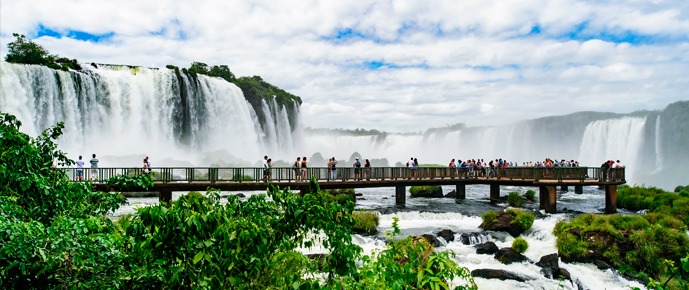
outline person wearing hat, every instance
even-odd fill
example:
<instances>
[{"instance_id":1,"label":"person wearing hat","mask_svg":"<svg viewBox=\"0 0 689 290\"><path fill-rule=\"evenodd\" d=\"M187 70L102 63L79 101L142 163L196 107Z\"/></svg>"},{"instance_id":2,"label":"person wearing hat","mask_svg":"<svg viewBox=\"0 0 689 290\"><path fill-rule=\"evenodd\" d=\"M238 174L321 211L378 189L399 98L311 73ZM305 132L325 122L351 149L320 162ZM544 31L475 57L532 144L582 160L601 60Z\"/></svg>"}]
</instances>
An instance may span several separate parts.
<instances>
[{"instance_id":1,"label":"person wearing hat","mask_svg":"<svg viewBox=\"0 0 689 290\"><path fill-rule=\"evenodd\" d=\"M358 181L361 180L361 176L360 172L361 168L361 162L360 162L358 157L355 157L355 163L354 161L353 166L355 169L354 171L355 175L354 179Z\"/></svg>"}]
</instances>

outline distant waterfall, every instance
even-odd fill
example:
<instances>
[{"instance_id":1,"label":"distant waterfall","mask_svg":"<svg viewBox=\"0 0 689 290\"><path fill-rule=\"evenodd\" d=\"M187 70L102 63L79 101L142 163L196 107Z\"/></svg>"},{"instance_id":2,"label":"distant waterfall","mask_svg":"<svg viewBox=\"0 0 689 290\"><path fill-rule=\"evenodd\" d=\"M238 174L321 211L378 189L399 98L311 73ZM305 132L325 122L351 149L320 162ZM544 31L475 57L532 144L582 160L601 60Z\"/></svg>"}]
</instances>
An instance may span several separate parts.
<instances>
[{"instance_id":1,"label":"distant waterfall","mask_svg":"<svg viewBox=\"0 0 689 290\"><path fill-rule=\"evenodd\" d=\"M0 111L16 115L23 123L22 130L35 137L44 129L60 121L65 122L65 133L59 140L60 147L74 159L80 154L90 159L91 153L96 153L102 159L102 166L139 166L139 156L150 155L156 165L185 164L208 165L217 162L248 164L260 159L266 151L277 152L283 147L292 147L291 129L284 108L277 108L273 101L265 105L274 107L274 113L267 114L271 119L268 132L263 132L255 113L237 86L224 80L200 75L194 77L174 70L100 65L96 68L89 65L83 65L84 71L57 71L42 66L14 64L0 62Z\"/></svg>"},{"instance_id":2,"label":"distant waterfall","mask_svg":"<svg viewBox=\"0 0 689 290\"><path fill-rule=\"evenodd\" d=\"M655 137L654 141L655 141L654 145L655 145L656 160L655 169L651 174L657 173L663 169L662 165L663 155L662 157L661 125L661 118L659 114L656 119L655 128Z\"/></svg>"},{"instance_id":3,"label":"distant waterfall","mask_svg":"<svg viewBox=\"0 0 689 290\"><path fill-rule=\"evenodd\" d=\"M633 179L634 170L639 170L639 162L644 136L644 128L646 121L645 117L640 118L634 117L627 117L623 118L593 121L586 128L581 143L579 159L582 164L597 166L601 164L606 160L620 160L626 166L632 168L627 173L627 179Z\"/></svg>"}]
</instances>

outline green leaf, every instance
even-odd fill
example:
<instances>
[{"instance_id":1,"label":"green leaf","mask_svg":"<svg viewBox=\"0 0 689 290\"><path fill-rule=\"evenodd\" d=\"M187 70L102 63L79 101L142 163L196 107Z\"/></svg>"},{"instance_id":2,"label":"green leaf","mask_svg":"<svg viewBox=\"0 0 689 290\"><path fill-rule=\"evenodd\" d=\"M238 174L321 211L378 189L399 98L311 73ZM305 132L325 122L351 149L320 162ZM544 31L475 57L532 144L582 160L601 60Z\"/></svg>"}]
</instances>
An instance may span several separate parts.
<instances>
[{"instance_id":1,"label":"green leaf","mask_svg":"<svg viewBox=\"0 0 689 290\"><path fill-rule=\"evenodd\" d=\"M194 263L192 264L196 264L204 257L204 253L202 252L197 253L194 257L192 261Z\"/></svg>"}]
</instances>

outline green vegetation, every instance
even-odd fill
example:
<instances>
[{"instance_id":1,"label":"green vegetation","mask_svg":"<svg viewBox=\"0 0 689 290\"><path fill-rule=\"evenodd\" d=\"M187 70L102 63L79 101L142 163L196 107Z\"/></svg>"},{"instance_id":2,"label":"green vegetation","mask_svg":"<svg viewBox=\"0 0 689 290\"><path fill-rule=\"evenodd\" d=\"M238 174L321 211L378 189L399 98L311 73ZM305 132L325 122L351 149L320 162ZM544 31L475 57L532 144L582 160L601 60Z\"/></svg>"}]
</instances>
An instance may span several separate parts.
<instances>
[{"instance_id":1,"label":"green vegetation","mask_svg":"<svg viewBox=\"0 0 689 290\"><path fill-rule=\"evenodd\" d=\"M517 252L520 253L520 254L525 252L528 248L528 243L524 238L520 237L517 237L513 242L511 247Z\"/></svg>"},{"instance_id":2,"label":"green vegetation","mask_svg":"<svg viewBox=\"0 0 689 290\"><path fill-rule=\"evenodd\" d=\"M527 190L525 194L524 195L525 198L530 201L533 202L537 199L535 199L536 192L533 190Z\"/></svg>"},{"instance_id":3,"label":"green vegetation","mask_svg":"<svg viewBox=\"0 0 689 290\"><path fill-rule=\"evenodd\" d=\"M504 211L513 216L513 220L509 223L518 225L523 232L531 228L535 220L535 216L532 212L516 209L508 209Z\"/></svg>"},{"instance_id":4,"label":"green vegetation","mask_svg":"<svg viewBox=\"0 0 689 290\"><path fill-rule=\"evenodd\" d=\"M508 204L513 207L521 207L524 205L525 201L523 197L517 192L509 192L507 200L508 200Z\"/></svg>"},{"instance_id":5,"label":"green vegetation","mask_svg":"<svg viewBox=\"0 0 689 290\"><path fill-rule=\"evenodd\" d=\"M481 215L483 222L484 225L488 225L494 223L498 221L498 213L492 210L490 210L486 212Z\"/></svg>"},{"instance_id":6,"label":"green vegetation","mask_svg":"<svg viewBox=\"0 0 689 290\"><path fill-rule=\"evenodd\" d=\"M379 223L379 217L376 213L368 211L361 210L357 210L352 212L352 216L354 220L353 231L356 233L368 234L372 234L377 232L377 227Z\"/></svg>"},{"instance_id":7,"label":"green vegetation","mask_svg":"<svg viewBox=\"0 0 689 290\"><path fill-rule=\"evenodd\" d=\"M659 188L651 187L641 187L637 186L631 187L625 186L621 186L618 191L617 203L619 207L635 211L648 209L648 213L652 213L663 216L672 216L682 221L685 225L689 225L689 189L679 186L675 188L675 192L667 192ZM663 220L663 218L658 219Z\"/></svg>"},{"instance_id":8,"label":"green vegetation","mask_svg":"<svg viewBox=\"0 0 689 290\"><path fill-rule=\"evenodd\" d=\"M436 253L428 243L414 238L408 238L391 243L371 256L362 256L360 248L352 243L353 203L340 204L329 201L328 194L320 190L316 181L312 180L312 193L302 196L270 185L266 195L253 195L245 201L231 195L222 203L218 191L210 190L205 194L191 192L175 201L137 209L135 214L124 216L114 222L106 216L125 202L120 195L93 191L90 182L70 182L64 172L51 168L54 159L61 165L73 164L57 147L54 141L61 135L62 123L49 129L36 139L19 132L20 122L13 116L0 112L0 179L4 181L0 191L0 278L3 288L36 289L40 288L145 289L376 289L380 288L447 289L450 283L463 282L454 289L477 289L468 270L457 265L449 252ZM319 261L310 260L295 249L313 246L317 238L329 254ZM392 237L400 232L395 222Z\"/></svg>"},{"instance_id":9,"label":"green vegetation","mask_svg":"<svg viewBox=\"0 0 689 290\"><path fill-rule=\"evenodd\" d=\"M616 268L633 276L646 279L650 276L655 279L662 279L667 266L662 262L666 259L675 263L679 263L681 258L685 256L689 247L689 238L685 233L686 226L680 221L670 216L648 215L643 216L582 214L569 222L561 221L557 223L553 231L557 238L556 246L563 260L587 262L595 260L602 260Z\"/></svg>"},{"instance_id":10,"label":"green vegetation","mask_svg":"<svg viewBox=\"0 0 689 290\"><path fill-rule=\"evenodd\" d=\"M70 59L50 54L45 48L22 35L15 33L12 34L16 39L8 44L8 50L5 59L7 62L14 63L30 64L43 65L51 68L60 70L77 69L81 69L76 59Z\"/></svg>"},{"instance_id":11,"label":"green vegetation","mask_svg":"<svg viewBox=\"0 0 689 290\"><path fill-rule=\"evenodd\" d=\"M412 197L441 197L443 196L442 191L442 187L438 185L433 185L429 186L411 186L409 190L410 193Z\"/></svg>"}]
</instances>

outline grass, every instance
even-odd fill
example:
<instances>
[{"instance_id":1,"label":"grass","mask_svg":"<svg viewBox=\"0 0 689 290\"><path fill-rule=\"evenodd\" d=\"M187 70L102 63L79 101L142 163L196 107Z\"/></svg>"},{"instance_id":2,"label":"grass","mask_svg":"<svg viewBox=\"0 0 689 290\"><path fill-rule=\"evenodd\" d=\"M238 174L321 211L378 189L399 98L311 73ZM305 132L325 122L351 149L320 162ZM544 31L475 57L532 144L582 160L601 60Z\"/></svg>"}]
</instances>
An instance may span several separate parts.
<instances>
[{"instance_id":1,"label":"grass","mask_svg":"<svg viewBox=\"0 0 689 290\"><path fill-rule=\"evenodd\" d=\"M524 198L517 192L509 192L507 200L508 200L508 204L513 207L521 207L523 206L525 202Z\"/></svg>"},{"instance_id":2,"label":"grass","mask_svg":"<svg viewBox=\"0 0 689 290\"><path fill-rule=\"evenodd\" d=\"M484 225L488 225L490 224L498 221L497 216L498 218L498 213L492 210L490 210L486 212L481 215L483 222Z\"/></svg>"},{"instance_id":3,"label":"grass","mask_svg":"<svg viewBox=\"0 0 689 290\"><path fill-rule=\"evenodd\" d=\"M528 248L528 243L524 238L520 237L517 237L513 242L511 247L517 252L521 254L525 252Z\"/></svg>"},{"instance_id":4,"label":"grass","mask_svg":"<svg viewBox=\"0 0 689 290\"><path fill-rule=\"evenodd\" d=\"M527 211L516 209L508 209L504 212L511 214L513 216L513 220L510 222L513 224L518 224L523 231L530 229L533 224L535 220L535 215L532 213Z\"/></svg>"},{"instance_id":5,"label":"grass","mask_svg":"<svg viewBox=\"0 0 689 290\"><path fill-rule=\"evenodd\" d=\"M377 232L377 227L379 223L379 215L373 212L360 210L352 211L352 217L354 218L355 222L352 228L354 232L358 233L362 233L371 234Z\"/></svg>"}]
</instances>

